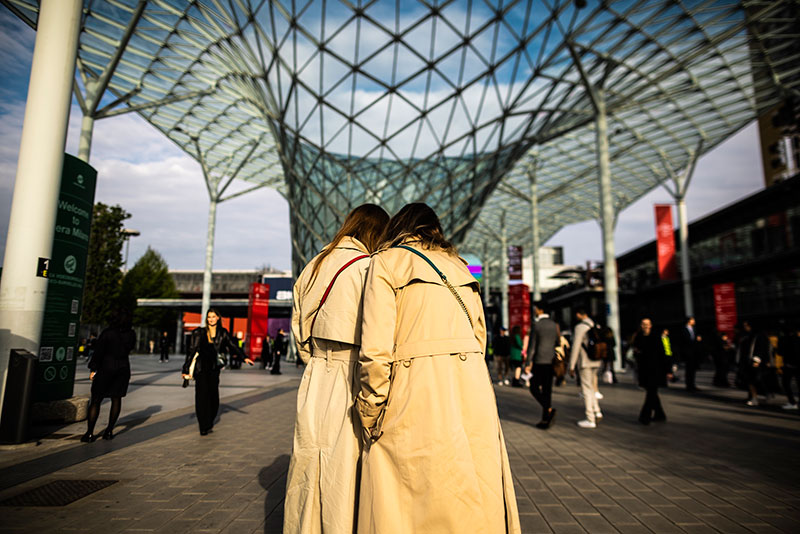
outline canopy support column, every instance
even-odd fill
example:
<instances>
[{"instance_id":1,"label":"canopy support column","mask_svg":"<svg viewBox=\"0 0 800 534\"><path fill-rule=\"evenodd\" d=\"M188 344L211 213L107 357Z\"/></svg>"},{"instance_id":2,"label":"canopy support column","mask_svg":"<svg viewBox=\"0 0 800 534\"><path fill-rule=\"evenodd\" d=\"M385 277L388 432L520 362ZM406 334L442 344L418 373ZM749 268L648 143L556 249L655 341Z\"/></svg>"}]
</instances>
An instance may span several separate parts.
<instances>
[{"instance_id":1,"label":"canopy support column","mask_svg":"<svg viewBox=\"0 0 800 534\"><path fill-rule=\"evenodd\" d=\"M18 347L38 354L47 290L48 279L37 274L39 263L51 257L67 130L83 2L79 0L42 0L40 7L16 176L11 208L0 289L0 407L4 396L10 349Z\"/></svg>"},{"instance_id":2,"label":"canopy support column","mask_svg":"<svg viewBox=\"0 0 800 534\"><path fill-rule=\"evenodd\" d=\"M483 264L483 282L484 306L489 306L491 303L490 283L491 279L490 276L491 272L490 263L491 259L489 253L489 247L487 242L484 242L483 247L483 256L482 260Z\"/></svg>"},{"instance_id":3,"label":"canopy support column","mask_svg":"<svg viewBox=\"0 0 800 534\"><path fill-rule=\"evenodd\" d=\"M506 221L506 214L504 210L501 215L501 310L502 326L508 328L509 318L509 297L508 293L509 285L508 260L508 251Z\"/></svg>"},{"instance_id":4,"label":"canopy support column","mask_svg":"<svg viewBox=\"0 0 800 534\"><path fill-rule=\"evenodd\" d=\"M610 157L609 153L608 130L605 96L603 89L595 88L593 98L597 112L596 121L596 136L599 177L598 183L599 187L600 209L602 232L604 271L604 289L606 304L606 315L607 325L613 333L616 342L614 364L615 369L621 369L621 334L619 310L619 303L614 233L616 217L611 187Z\"/></svg>"},{"instance_id":5,"label":"canopy support column","mask_svg":"<svg viewBox=\"0 0 800 534\"><path fill-rule=\"evenodd\" d=\"M535 303L541 300L540 273L540 257L539 253L540 247L540 233L539 216L538 197L536 175L536 163L531 163L528 169L530 184L531 210L532 224L532 259L533 281L533 299Z\"/></svg>"},{"instance_id":6,"label":"canopy support column","mask_svg":"<svg viewBox=\"0 0 800 534\"><path fill-rule=\"evenodd\" d=\"M210 307L210 300L212 284L213 262L216 220L216 216L218 200L215 194L210 195L209 204L207 236L205 256L205 265L203 279L201 314L201 324L205 325L206 319L206 315Z\"/></svg>"}]
</instances>

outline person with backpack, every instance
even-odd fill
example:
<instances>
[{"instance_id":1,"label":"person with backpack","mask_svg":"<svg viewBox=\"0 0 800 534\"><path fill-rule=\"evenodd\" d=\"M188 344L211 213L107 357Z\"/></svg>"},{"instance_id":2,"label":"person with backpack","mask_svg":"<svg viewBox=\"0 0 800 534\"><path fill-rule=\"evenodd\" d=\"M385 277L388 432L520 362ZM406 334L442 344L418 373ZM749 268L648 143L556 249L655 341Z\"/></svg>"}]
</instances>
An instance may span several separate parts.
<instances>
[{"instance_id":1,"label":"person with backpack","mask_svg":"<svg viewBox=\"0 0 800 534\"><path fill-rule=\"evenodd\" d=\"M583 308L579 308L575 314L578 323L574 328L569 365L570 376L575 377L577 368L580 378L582 395L585 407L585 419L577 422L578 427L589 429L596 428L596 420L602 416L598 400L595 394L595 388L597 373L601 365L607 346L601 341L594 323Z\"/></svg>"}]
</instances>

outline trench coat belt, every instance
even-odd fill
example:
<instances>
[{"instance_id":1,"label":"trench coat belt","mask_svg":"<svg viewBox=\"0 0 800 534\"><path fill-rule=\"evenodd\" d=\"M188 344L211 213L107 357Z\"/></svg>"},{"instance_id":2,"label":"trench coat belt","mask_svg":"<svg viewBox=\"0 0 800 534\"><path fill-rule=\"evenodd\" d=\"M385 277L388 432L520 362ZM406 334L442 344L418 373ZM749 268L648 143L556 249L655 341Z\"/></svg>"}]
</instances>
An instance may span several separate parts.
<instances>
[{"instance_id":1,"label":"trench coat belt","mask_svg":"<svg viewBox=\"0 0 800 534\"><path fill-rule=\"evenodd\" d=\"M413 359L428 357L436 357L440 356L457 357L462 361L466 361L470 355L482 356L482 353L477 351L470 351L468 352L458 352L439 354L426 354L410 355L403 358L399 358L395 360L396 363L401 364L405 367L409 367Z\"/></svg>"},{"instance_id":2,"label":"trench coat belt","mask_svg":"<svg viewBox=\"0 0 800 534\"><path fill-rule=\"evenodd\" d=\"M359 357L359 347L350 345L351 349L341 349L337 350L332 347L331 344L324 341L316 342L312 339L312 343L316 343L312 352L312 357L325 359L327 361L340 361L357 362Z\"/></svg>"}]
</instances>

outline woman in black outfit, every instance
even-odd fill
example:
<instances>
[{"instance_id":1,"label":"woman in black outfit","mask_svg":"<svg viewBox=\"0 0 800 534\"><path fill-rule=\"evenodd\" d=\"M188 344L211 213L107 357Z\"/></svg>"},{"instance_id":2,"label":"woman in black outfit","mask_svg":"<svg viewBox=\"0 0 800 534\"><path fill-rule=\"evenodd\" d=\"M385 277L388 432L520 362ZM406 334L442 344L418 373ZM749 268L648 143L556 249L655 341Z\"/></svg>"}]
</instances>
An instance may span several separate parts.
<instances>
[{"instance_id":1,"label":"woman in black outfit","mask_svg":"<svg viewBox=\"0 0 800 534\"><path fill-rule=\"evenodd\" d=\"M643 387L646 391L645 401L639 416L639 422L647 426L652 421L666 421L666 417L658 395L658 387L667 387L667 380L669 369L669 362L666 356L661 336L655 333L652 328L652 321L648 318L643 318L640 324L640 330L636 334L632 342L633 350L637 365L639 386Z\"/></svg>"},{"instance_id":2,"label":"woman in black outfit","mask_svg":"<svg viewBox=\"0 0 800 534\"><path fill-rule=\"evenodd\" d=\"M93 433L99 414L103 398L111 397L111 404L108 425L102 435L103 439L110 440L114 438L113 429L121 411L121 398L126 395L131 373L130 369L129 354L135 345L136 337L131 327L132 317L129 310L116 310L110 326L104 330L94 344L92 356L88 363L92 382L87 431L81 438L81 442L92 442L98 437Z\"/></svg>"},{"instance_id":3,"label":"woman in black outfit","mask_svg":"<svg viewBox=\"0 0 800 534\"><path fill-rule=\"evenodd\" d=\"M253 363L239 347L237 341L233 339L228 331L219 324L220 313L211 307L206 314L206 327L199 327L192 332L184 365L182 371L184 379L191 379L190 368L192 361L197 353L194 371L195 387L195 401L196 415L201 435L206 435L211 432L219 407L219 375L224 363L219 360L219 355L224 353L235 354L252 366Z\"/></svg>"}]
</instances>

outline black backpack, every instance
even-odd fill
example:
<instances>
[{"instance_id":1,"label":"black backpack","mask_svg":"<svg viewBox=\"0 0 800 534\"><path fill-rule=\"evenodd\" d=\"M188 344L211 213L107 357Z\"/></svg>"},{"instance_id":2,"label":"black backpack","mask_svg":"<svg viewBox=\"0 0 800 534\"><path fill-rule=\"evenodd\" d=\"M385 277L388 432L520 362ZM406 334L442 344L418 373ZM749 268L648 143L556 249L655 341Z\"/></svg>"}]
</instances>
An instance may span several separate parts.
<instances>
[{"instance_id":1,"label":"black backpack","mask_svg":"<svg viewBox=\"0 0 800 534\"><path fill-rule=\"evenodd\" d=\"M585 336L583 346L586 351L589 360L596 361L602 361L606 359L608 354L608 345L603 335L602 328L595 325L590 327Z\"/></svg>"}]
</instances>

